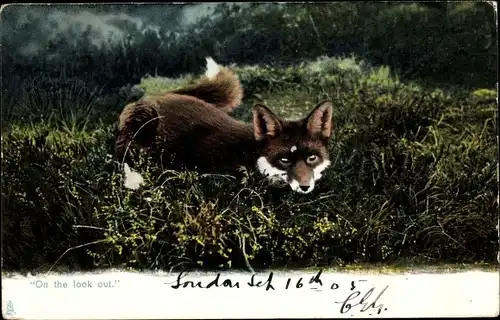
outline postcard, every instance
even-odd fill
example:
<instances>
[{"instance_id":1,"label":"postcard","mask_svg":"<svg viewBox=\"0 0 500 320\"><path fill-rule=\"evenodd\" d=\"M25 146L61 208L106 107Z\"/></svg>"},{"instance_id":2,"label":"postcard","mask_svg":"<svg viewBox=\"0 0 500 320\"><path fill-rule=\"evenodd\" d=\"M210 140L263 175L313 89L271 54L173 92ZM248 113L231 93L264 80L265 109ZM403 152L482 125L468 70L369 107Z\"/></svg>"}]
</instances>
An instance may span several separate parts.
<instances>
[{"instance_id":1,"label":"postcard","mask_svg":"<svg viewBox=\"0 0 500 320\"><path fill-rule=\"evenodd\" d=\"M67 4L11 4L2 6L1 142L2 236L2 315L7 319L299 318L498 317L500 300L497 42L497 8L493 2L369 2L296 3L290 2Z\"/></svg>"}]
</instances>

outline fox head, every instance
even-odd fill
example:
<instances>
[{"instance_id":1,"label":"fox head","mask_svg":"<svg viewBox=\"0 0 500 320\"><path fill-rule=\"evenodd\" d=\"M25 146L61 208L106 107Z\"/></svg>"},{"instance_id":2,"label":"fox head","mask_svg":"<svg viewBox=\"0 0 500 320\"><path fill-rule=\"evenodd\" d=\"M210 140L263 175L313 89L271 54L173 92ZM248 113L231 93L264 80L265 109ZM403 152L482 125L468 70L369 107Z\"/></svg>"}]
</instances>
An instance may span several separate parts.
<instances>
[{"instance_id":1,"label":"fox head","mask_svg":"<svg viewBox=\"0 0 500 320\"><path fill-rule=\"evenodd\" d=\"M328 144L332 131L332 103L328 101L320 102L304 119L296 121L281 121L266 105L256 104L253 109L253 123L255 139L262 144L261 152L257 161L257 167L260 172L272 180L287 183L294 191L306 194L313 190L317 181L321 178L323 172L330 164L328 149Z\"/></svg>"}]
</instances>

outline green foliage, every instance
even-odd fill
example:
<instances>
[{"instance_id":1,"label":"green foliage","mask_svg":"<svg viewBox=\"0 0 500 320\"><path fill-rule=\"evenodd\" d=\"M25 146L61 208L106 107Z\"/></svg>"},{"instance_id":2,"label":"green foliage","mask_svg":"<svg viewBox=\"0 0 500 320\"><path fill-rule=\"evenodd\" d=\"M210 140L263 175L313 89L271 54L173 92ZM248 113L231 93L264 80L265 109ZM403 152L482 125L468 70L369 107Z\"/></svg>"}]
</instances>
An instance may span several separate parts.
<instances>
[{"instance_id":1,"label":"green foliage","mask_svg":"<svg viewBox=\"0 0 500 320\"><path fill-rule=\"evenodd\" d=\"M144 90L149 95L154 95L159 94L170 91L180 88L189 83L193 83L192 82L197 79L190 75L188 75L175 79L164 77L157 77L147 76L142 78L140 83L137 87Z\"/></svg>"},{"instance_id":2,"label":"green foliage","mask_svg":"<svg viewBox=\"0 0 500 320\"><path fill-rule=\"evenodd\" d=\"M286 188L271 186L250 168L242 168L240 176L202 175L195 172L164 171L142 154L137 155L135 170L144 175L145 185L135 191L123 187L123 175L110 156L115 135L114 118L96 123L93 127L79 127L67 131L61 121L11 124L8 133L2 135L2 189L4 252L4 266L8 268L49 268L68 248L73 248L58 263L71 268L126 267L141 269L192 267L217 268L244 268L249 264L255 268L290 266L319 266L352 262L391 262L406 259L425 261L494 261L498 245L495 227L497 220L497 125L496 91L484 88L473 92L430 90L396 79L388 68L370 66L354 58L323 58L292 67L239 66L234 68L240 77L246 92L244 104L238 108L236 117L249 120L251 105L257 101L264 102L284 117L299 117L307 114L315 104L324 99L334 100L334 131L330 153L332 164L312 194L299 195ZM139 86L149 94L155 94L193 80L191 75L175 80L146 77Z\"/></svg>"},{"instance_id":3,"label":"green foliage","mask_svg":"<svg viewBox=\"0 0 500 320\"><path fill-rule=\"evenodd\" d=\"M3 113L16 103L20 94L17 89L26 87L25 80L33 78L36 88L46 88L52 85L44 79L76 77L92 88L105 88L107 93L130 83L138 82L145 74L174 78L186 72L197 72L205 64L204 57L211 56L225 64L268 64L277 67L303 62L321 56L348 56L353 54L374 65L387 65L405 80L425 79L433 83L438 82L477 88L495 86L497 79L497 65L496 24L494 8L487 2L407 3L366 2L281 4L275 3L218 4L214 14L186 27L181 21L183 6L173 5L158 18L156 6L108 5L87 7L75 6L65 8L46 6L11 6L2 11L2 25L5 30L2 34L3 63L2 67ZM116 29L121 36L116 40L104 39L95 25L69 26L51 19L56 13L69 18L83 10L95 14L117 13L113 19L106 19L109 28ZM348 64L339 68L351 68ZM158 32L152 31L158 25ZM129 14L133 19L125 19Z\"/></svg>"}]
</instances>

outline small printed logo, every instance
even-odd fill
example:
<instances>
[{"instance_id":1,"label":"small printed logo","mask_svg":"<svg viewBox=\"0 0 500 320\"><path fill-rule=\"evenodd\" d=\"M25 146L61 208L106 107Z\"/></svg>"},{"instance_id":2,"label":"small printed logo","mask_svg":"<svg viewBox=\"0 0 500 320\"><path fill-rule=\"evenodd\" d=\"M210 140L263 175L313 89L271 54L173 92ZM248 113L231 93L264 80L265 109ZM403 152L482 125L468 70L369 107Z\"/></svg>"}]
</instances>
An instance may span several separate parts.
<instances>
[{"instance_id":1,"label":"small printed logo","mask_svg":"<svg viewBox=\"0 0 500 320\"><path fill-rule=\"evenodd\" d=\"M6 316L14 316L16 314L14 309L14 305L13 305L12 301L8 300L6 304Z\"/></svg>"}]
</instances>

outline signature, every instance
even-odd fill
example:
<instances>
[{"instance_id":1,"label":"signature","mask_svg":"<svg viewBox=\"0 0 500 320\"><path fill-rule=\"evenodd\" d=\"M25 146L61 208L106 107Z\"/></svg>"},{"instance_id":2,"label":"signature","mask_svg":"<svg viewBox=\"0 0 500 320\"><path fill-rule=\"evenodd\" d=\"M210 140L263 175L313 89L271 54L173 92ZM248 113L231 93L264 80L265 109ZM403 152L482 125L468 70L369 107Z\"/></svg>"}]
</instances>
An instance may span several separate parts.
<instances>
[{"instance_id":1,"label":"signature","mask_svg":"<svg viewBox=\"0 0 500 320\"><path fill-rule=\"evenodd\" d=\"M385 286L374 299L370 299L376 288L374 287L371 288L363 295L362 291L354 291L343 301L339 301L335 303L341 304L340 312L343 314L347 313L352 310L359 308L359 312L364 312L376 309L378 315L382 312L387 310L382 303L377 305L378 301L387 289L389 286ZM354 281L351 284L351 290L355 290ZM362 295L361 299L358 298Z\"/></svg>"}]
</instances>

